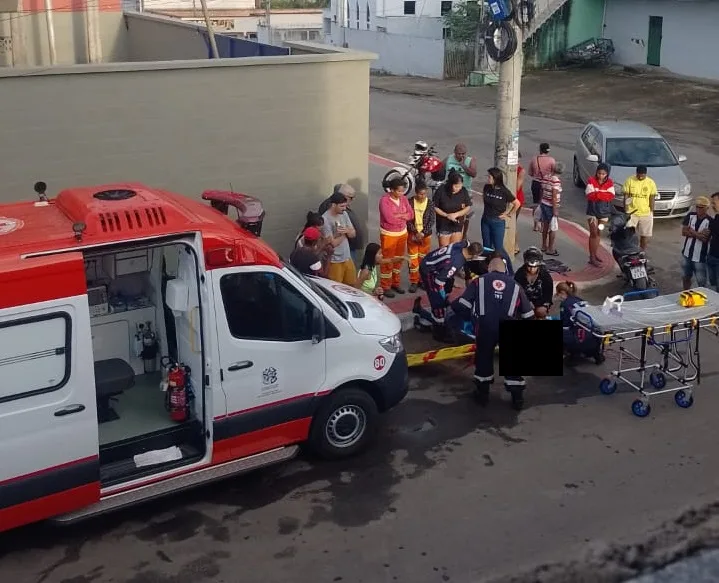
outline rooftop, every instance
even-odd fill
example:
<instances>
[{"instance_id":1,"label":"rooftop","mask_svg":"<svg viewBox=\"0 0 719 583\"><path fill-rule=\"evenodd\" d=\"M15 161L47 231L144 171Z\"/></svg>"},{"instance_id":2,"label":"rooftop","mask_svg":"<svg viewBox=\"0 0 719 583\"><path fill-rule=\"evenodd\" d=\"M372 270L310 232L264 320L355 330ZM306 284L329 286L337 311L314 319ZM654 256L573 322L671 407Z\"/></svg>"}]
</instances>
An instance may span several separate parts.
<instances>
[{"instance_id":1,"label":"rooftop","mask_svg":"<svg viewBox=\"0 0 719 583\"><path fill-rule=\"evenodd\" d=\"M243 249L241 259L243 263L276 262L276 255L264 242L243 230L237 224L208 205L181 195L135 183L121 183L67 189L59 193L57 197L46 202L23 202L0 205L0 242L0 265L10 263L24 256L59 251L65 251L132 240L201 232L206 247L234 246L241 242ZM85 226L80 241L74 234L80 222Z\"/></svg>"}]
</instances>

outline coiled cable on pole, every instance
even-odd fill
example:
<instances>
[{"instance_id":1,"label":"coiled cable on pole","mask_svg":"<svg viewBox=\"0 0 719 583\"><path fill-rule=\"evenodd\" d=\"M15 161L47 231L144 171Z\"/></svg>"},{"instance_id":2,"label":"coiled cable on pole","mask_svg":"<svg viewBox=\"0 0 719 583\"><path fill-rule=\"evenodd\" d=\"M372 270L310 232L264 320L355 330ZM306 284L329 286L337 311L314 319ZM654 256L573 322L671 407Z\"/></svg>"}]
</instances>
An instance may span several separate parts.
<instances>
[{"instance_id":1,"label":"coiled cable on pole","mask_svg":"<svg viewBox=\"0 0 719 583\"><path fill-rule=\"evenodd\" d=\"M497 62L505 62L513 56L518 47L518 40L514 29L510 23L505 21L492 21L489 25L485 33L485 45L488 56L493 60Z\"/></svg>"}]
</instances>

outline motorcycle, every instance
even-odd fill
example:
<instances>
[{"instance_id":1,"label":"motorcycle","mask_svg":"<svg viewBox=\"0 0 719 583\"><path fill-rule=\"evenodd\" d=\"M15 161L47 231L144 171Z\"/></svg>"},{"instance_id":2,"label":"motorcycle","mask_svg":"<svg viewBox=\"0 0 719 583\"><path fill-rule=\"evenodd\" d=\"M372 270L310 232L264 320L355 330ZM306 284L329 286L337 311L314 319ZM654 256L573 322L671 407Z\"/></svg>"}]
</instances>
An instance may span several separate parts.
<instances>
[{"instance_id":1,"label":"motorcycle","mask_svg":"<svg viewBox=\"0 0 719 583\"><path fill-rule=\"evenodd\" d=\"M390 181L396 178L401 179L404 183L406 194L412 194L418 179L423 179L427 185L434 191L444 178L444 165L442 160L437 156L437 152L434 146L430 146L425 142L419 141L414 144L414 149L408 160L408 166L398 166L391 169L385 174L382 180L383 189L388 190Z\"/></svg>"},{"instance_id":2,"label":"motorcycle","mask_svg":"<svg viewBox=\"0 0 719 583\"><path fill-rule=\"evenodd\" d=\"M647 259L645 254L639 246L639 238L634 227L627 226L632 214L618 211L610 217L608 227L612 250L612 254L621 271L620 277L624 277L626 284L631 286L635 291L643 291L655 287L655 282L649 277Z\"/></svg>"}]
</instances>

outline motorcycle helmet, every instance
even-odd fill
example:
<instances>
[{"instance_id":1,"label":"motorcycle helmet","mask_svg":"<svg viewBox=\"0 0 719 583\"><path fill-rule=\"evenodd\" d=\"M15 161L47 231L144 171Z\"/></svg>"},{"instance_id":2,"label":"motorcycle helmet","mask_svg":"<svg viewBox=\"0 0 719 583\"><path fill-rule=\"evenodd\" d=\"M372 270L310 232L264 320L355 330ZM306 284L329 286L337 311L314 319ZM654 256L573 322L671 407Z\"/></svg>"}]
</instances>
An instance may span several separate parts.
<instances>
[{"instance_id":1,"label":"motorcycle helmet","mask_svg":"<svg viewBox=\"0 0 719 583\"><path fill-rule=\"evenodd\" d=\"M524 264L530 267L537 267L541 265L543 261L543 255L540 249L534 246L533 246L526 249L523 255Z\"/></svg>"},{"instance_id":2,"label":"motorcycle helmet","mask_svg":"<svg viewBox=\"0 0 719 583\"><path fill-rule=\"evenodd\" d=\"M417 154L421 154L425 153L429 150L429 146L426 142L419 140L421 141L417 141L414 145L414 152Z\"/></svg>"}]
</instances>

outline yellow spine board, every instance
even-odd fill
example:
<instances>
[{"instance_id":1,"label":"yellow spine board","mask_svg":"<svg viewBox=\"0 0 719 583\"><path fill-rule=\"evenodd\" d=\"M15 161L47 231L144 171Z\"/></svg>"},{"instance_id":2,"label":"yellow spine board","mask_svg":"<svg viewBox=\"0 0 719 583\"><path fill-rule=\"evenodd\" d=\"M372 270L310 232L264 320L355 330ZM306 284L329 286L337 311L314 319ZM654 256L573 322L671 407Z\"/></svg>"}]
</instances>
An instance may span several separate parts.
<instances>
[{"instance_id":1,"label":"yellow spine board","mask_svg":"<svg viewBox=\"0 0 719 583\"><path fill-rule=\"evenodd\" d=\"M410 354L407 355L408 367L414 367L430 363L470 357L475 354L475 344L461 345L463 346L451 347L429 351L424 353ZM498 354L498 347L494 352Z\"/></svg>"}]
</instances>

